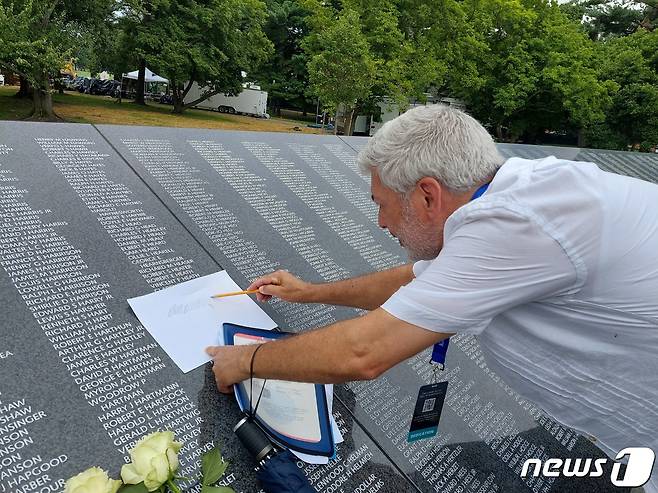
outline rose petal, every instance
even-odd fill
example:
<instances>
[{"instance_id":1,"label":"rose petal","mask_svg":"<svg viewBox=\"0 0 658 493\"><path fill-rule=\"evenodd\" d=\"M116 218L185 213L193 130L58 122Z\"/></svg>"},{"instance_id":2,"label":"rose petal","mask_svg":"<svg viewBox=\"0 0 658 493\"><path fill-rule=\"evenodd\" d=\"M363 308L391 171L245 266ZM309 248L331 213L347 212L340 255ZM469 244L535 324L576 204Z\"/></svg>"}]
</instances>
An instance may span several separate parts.
<instances>
[{"instance_id":1,"label":"rose petal","mask_svg":"<svg viewBox=\"0 0 658 493\"><path fill-rule=\"evenodd\" d=\"M178 469L179 465L179 461L177 453L170 449L171 450L167 450L166 455L169 464L169 468L170 472L174 472Z\"/></svg>"},{"instance_id":2,"label":"rose petal","mask_svg":"<svg viewBox=\"0 0 658 493\"><path fill-rule=\"evenodd\" d=\"M118 480L111 480L110 483L109 487L106 493L116 493L122 485L122 481Z\"/></svg>"},{"instance_id":3,"label":"rose petal","mask_svg":"<svg viewBox=\"0 0 658 493\"><path fill-rule=\"evenodd\" d=\"M65 493L116 493L121 484L121 481L113 480L109 479L107 472L97 467L92 467L71 478L66 482L65 489Z\"/></svg>"},{"instance_id":4,"label":"rose petal","mask_svg":"<svg viewBox=\"0 0 658 493\"><path fill-rule=\"evenodd\" d=\"M155 432L149 436L148 445L158 452L163 453L168 449L170 445L173 441L174 435L170 430L165 432Z\"/></svg>"},{"instance_id":5,"label":"rose petal","mask_svg":"<svg viewBox=\"0 0 658 493\"><path fill-rule=\"evenodd\" d=\"M130 463L132 464L127 464L122 466L121 472L121 476L124 483L129 484L138 484L144 480L144 475L140 474L136 469L134 464Z\"/></svg>"},{"instance_id":6,"label":"rose petal","mask_svg":"<svg viewBox=\"0 0 658 493\"><path fill-rule=\"evenodd\" d=\"M153 491L157 489L170 478L169 466L164 454L153 459L151 465L151 469L146 476L144 480L145 485L149 491Z\"/></svg>"},{"instance_id":7,"label":"rose petal","mask_svg":"<svg viewBox=\"0 0 658 493\"><path fill-rule=\"evenodd\" d=\"M158 457L159 453L158 451L146 444L142 444L139 448L135 448L131 453L131 457L135 465L136 469L140 474L145 475L151 468L151 463L154 457Z\"/></svg>"}]
</instances>

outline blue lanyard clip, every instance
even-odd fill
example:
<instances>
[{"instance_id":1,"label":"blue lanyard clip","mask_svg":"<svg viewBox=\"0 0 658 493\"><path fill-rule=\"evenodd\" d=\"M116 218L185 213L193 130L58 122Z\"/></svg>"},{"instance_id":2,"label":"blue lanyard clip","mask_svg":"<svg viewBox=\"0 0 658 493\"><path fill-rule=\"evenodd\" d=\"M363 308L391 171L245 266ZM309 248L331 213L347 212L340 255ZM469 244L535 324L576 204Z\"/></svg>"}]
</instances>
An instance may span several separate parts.
<instances>
[{"instance_id":1,"label":"blue lanyard clip","mask_svg":"<svg viewBox=\"0 0 658 493\"><path fill-rule=\"evenodd\" d=\"M438 343L436 343L433 347L432 355L430 360L430 364L436 368L434 369L443 370L445 367L445 361L447 353L449 342L449 338L447 338L442 341Z\"/></svg>"}]
</instances>

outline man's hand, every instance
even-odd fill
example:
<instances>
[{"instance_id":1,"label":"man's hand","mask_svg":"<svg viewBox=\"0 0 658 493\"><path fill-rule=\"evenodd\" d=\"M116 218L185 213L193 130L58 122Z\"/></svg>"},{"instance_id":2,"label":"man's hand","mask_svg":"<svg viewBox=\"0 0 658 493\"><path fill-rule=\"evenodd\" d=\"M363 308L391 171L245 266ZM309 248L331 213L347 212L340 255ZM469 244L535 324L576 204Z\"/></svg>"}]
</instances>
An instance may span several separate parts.
<instances>
[{"instance_id":1,"label":"man's hand","mask_svg":"<svg viewBox=\"0 0 658 493\"><path fill-rule=\"evenodd\" d=\"M206 353L213 358L213 370L219 391L223 393L231 393L233 384L241 382L249 377L249 367L252 355L257 346L253 345L248 345L244 346L213 346L206 348Z\"/></svg>"},{"instance_id":2,"label":"man's hand","mask_svg":"<svg viewBox=\"0 0 658 493\"><path fill-rule=\"evenodd\" d=\"M303 281L286 271L279 270L255 280L247 289L249 290L258 289L257 300L262 302L269 301L274 296L289 302L311 302L311 292L314 286L313 284Z\"/></svg>"}]
</instances>

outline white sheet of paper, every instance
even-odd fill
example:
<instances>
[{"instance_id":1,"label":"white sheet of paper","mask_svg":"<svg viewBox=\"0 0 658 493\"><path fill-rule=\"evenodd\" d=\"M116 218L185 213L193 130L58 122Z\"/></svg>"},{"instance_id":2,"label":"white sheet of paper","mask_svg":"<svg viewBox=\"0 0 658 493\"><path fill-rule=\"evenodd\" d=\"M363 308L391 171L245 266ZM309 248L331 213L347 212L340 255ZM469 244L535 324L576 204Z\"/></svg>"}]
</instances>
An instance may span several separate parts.
<instances>
[{"instance_id":1,"label":"white sheet of paper","mask_svg":"<svg viewBox=\"0 0 658 493\"><path fill-rule=\"evenodd\" d=\"M221 325L225 322L270 330L277 326L274 322L247 294L217 299L211 299L212 295L227 292L241 291L241 289L224 270L209 275L191 280L153 293L127 300L139 320L163 349L183 372L188 372L211 360L204 351L207 346L218 345L218 335L223 333Z\"/></svg>"},{"instance_id":2,"label":"white sheet of paper","mask_svg":"<svg viewBox=\"0 0 658 493\"><path fill-rule=\"evenodd\" d=\"M330 417L332 432L335 444L343 443L344 439L337 425L333 416L333 384L325 384L325 390L328 408ZM292 453L302 460L307 463L320 465L329 463L330 458L322 456L317 456L306 454L292 450Z\"/></svg>"}]
</instances>

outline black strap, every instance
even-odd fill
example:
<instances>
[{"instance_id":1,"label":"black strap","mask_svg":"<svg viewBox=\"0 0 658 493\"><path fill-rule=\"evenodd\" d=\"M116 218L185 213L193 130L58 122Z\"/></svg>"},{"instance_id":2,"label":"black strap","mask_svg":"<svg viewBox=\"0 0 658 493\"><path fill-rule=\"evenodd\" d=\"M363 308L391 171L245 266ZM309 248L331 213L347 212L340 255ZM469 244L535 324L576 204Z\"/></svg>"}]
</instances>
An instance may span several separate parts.
<instances>
[{"instance_id":1,"label":"black strap","mask_svg":"<svg viewBox=\"0 0 658 493\"><path fill-rule=\"evenodd\" d=\"M255 406L252 409L253 387L253 370L255 358L256 353L259 351L264 344L259 344L256 348L252 354L250 365L250 391L249 400L250 398L249 407L250 410L249 415L250 417L254 418L262 396L267 380L265 379Z\"/></svg>"}]
</instances>

